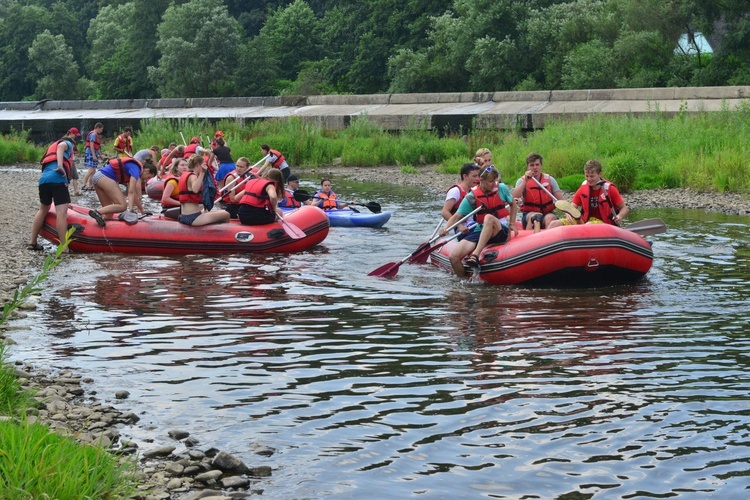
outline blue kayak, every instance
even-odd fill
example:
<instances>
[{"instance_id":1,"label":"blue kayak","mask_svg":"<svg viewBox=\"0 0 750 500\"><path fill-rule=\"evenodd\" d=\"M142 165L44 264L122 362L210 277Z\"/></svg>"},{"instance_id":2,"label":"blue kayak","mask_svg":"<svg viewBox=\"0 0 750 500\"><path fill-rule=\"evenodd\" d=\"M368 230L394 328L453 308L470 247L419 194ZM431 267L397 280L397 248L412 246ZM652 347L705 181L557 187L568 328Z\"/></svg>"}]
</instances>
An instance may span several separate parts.
<instances>
[{"instance_id":1,"label":"blue kayak","mask_svg":"<svg viewBox=\"0 0 750 500\"><path fill-rule=\"evenodd\" d=\"M324 210L329 219L330 227L363 227L378 228L382 227L387 223L391 216L391 212L386 211L378 213L363 212L356 212L347 208L342 209ZM282 209L286 212L292 209Z\"/></svg>"}]
</instances>

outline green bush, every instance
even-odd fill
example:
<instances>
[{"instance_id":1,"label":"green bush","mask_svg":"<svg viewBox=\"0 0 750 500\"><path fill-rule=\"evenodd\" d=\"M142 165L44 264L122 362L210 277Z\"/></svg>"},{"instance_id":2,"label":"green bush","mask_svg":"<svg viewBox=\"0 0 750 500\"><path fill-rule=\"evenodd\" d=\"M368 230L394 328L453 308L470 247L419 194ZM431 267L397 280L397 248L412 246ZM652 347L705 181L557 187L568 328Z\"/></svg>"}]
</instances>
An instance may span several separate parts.
<instances>
[{"instance_id":1,"label":"green bush","mask_svg":"<svg viewBox=\"0 0 750 500\"><path fill-rule=\"evenodd\" d=\"M632 190L638 173L642 168L643 163L639 157L634 153L630 152L624 152L607 159L606 165L603 165L603 176L615 184L618 188L620 192L628 192Z\"/></svg>"}]
</instances>

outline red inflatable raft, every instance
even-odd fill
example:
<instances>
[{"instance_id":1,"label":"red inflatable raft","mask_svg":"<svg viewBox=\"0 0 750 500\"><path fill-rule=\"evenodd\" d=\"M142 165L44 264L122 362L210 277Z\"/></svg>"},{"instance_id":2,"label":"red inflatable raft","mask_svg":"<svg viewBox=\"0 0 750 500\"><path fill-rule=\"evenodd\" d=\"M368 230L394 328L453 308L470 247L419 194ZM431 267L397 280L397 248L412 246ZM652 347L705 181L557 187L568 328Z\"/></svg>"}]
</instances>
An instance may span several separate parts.
<instances>
[{"instance_id":1,"label":"red inflatable raft","mask_svg":"<svg viewBox=\"0 0 750 500\"><path fill-rule=\"evenodd\" d=\"M154 177L147 182L145 191L148 197L155 200L161 200L163 192L164 186L164 180Z\"/></svg>"},{"instance_id":2,"label":"red inflatable raft","mask_svg":"<svg viewBox=\"0 0 750 500\"><path fill-rule=\"evenodd\" d=\"M89 208L71 204L68 211L67 224L76 226L77 230L70 245L72 251L82 253L110 252L153 255L240 253L286 253L306 250L323 241L329 232L328 218L322 210L316 207L305 206L285 216L285 220L301 229L306 236L295 239L285 229L281 222L259 226L245 226L236 221L197 227L188 226L160 215L141 217L133 225L114 217L108 219L105 227L99 227L94 219L88 215ZM58 243L54 205L46 217L40 235L53 243Z\"/></svg>"},{"instance_id":3,"label":"red inflatable raft","mask_svg":"<svg viewBox=\"0 0 750 500\"><path fill-rule=\"evenodd\" d=\"M506 244L488 246L481 253L479 278L490 284L501 285L530 284L546 284L569 286L600 286L637 281L649 271L652 265L653 255L650 243L637 233L608 224L586 224L574 226L565 226L536 233L523 230ZM454 239L430 255L431 260L436 266L452 271L448 256L457 243ZM467 275L473 272L467 267Z\"/></svg>"}]
</instances>

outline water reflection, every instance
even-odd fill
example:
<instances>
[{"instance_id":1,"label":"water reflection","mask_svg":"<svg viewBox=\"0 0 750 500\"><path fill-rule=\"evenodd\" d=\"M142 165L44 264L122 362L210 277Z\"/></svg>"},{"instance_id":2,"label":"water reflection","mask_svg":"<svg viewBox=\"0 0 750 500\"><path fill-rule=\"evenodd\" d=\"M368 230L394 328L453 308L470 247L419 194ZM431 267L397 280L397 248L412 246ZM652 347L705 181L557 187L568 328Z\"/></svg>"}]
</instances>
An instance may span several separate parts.
<instances>
[{"instance_id":1,"label":"water reflection","mask_svg":"<svg viewBox=\"0 0 750 500\"><path fill-rule=\"evenodd\" d=\"M748 313L748 240L742 219L680 211L634 213L637 218L664 217L672 231L654 238L655 265L645 280L634 285L586 290L493 287L459 281L429 266L403 266L395 280L367 278L366 271L409 254L427 236L406 218L395 217L383 231L334 229L322 248L295 256L182 257L138 260L124 269L116 256L73 258L64 264L65 275L55 273L35 328L15 355L63 359L95 376L100 395L125 387L146 425L133 431L135 439L163 441L166 428L185 427L205 443L236 452L249 463L268 462L275 474L264 486L267 496L278 498L447 496L448 491L476 496L553 498L568 493L616 498L632 496L668 496L693 492L739 497L746 491L750 455L745 438L750 424L748 350L744 324ZM400 214L421 214L426 202L416 193L397 193L377 200ZM259 442L279 450L272 458L258 458L252 452Z\"/></svg>"}]
</instances>

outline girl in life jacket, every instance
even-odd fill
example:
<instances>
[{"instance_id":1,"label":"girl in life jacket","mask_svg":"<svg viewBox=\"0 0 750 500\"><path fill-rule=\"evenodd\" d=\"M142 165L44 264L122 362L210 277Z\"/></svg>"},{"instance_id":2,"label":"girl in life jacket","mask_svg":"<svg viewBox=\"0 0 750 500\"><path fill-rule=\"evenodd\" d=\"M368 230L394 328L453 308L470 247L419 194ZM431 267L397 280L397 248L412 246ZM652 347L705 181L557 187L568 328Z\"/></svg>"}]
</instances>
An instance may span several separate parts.
<instances>
[{"instance_id":1,"label":"girl in life jacket","mask_svg":"<svg viewBox=\"0 0 750 500\"><path fill-rule=\"evenodd\" d=\"M231 187L220 199L226 204L224 208L230 215L230 219L237 219L241 199L244 194L244 190L245 184L242 183L249 173L250 161L245 157L239 157L235 164L235 169L224 177L224 184Z\"/></svg>"},{"instance_id":2,"label":"girl in life jacket","mask_svg":"<svg viewBox=\"0 0 750 500\"><path fill-rule=\"evenodd\" d=\"M99 171L94 174L93 182L97 196L102 206L97 210L90 210L89 215L96 220L99 226L103 227L107 224L101 215L133 211L135 207L141 214L145 213L141 203L143 182L147 181L156 175L156 167L150 159L142 164L135 159L117 157L112 159ZM120 189L119 185L126 186L127 198Z\"/></svg>"},{"instance_id":3,"label":"girl in life jacket","mask_svg":"<svg viewBox=\"0 0 750 500\"><path fill-rule=\"evenodd\" d=\"M179 184L179 180L183 174L188 170L187 161L183 158L175 158L172 163L172 165L163 178L164 182L163 192L161 200L161 204L163 208L180 207L179 195L180 193Z\"/></svg>"},{"instance_id":4,"label":"girl in life jacket","mask_svg":"<svg viewBox=\"0 0 750 500\"><path fill-rule=\"evenodd\" d=\"M252 179L245 183L238 211L238 216L241 223L245 225L263 225L270 224L282 217L281 210L277 209L279 195L283 195L284 187L283 175L278 169L270 169L259 178Z\"/></svg>"},{"instance_id":5,"label":"girl in life jacket","mask_svg":"<svg viewBox=\"0 0 750 500\"><path fill-rule=\"evenodd\" d=\"M183 224L191 226L201 226L211 224L229 222L229 214L225 211L221 210L213 211L203 211L203 182L206 175L211 175L202 156L195 154L188 161L188 170L181 175L178 186L180 191L179 197L181 210L177 221Z\"/></svg>"},{"instance_id":6,"label":"girl in life jacket","mask_svg":"<svg viewBox=\"0 0 750 500\"><path fill-rule=\"evenodd\" d=\"M475 216L477 223L473 230L461 241L454 248L449 257L453 269L459 277L465 277L465 270L463 264L464 257L469 255L467 262L470 266L479 266L479 254L487 244L501 244L510 239L510 231L518 232L515 222L517 211L517 205L508 187L504 184L499 182L499 173L494 166L490 165L481 169L479 184L470 190L455 213L440 232L441 236L446 235L446 229L474 211L477 207L482 209ZM510 204L510 211L506 206Z\"/></svg>"},{"instance_id":7,"label":"girl in life jacket","mask_svg":"<svg viewBox=\"0 0 750 500\"><path fill-rule=\"evenodd\" d=\"M329 178L323 178L321 181L321 189L317 191L311 203L313 206L317 206L325 210L346 208L349 204L336 200L336 193L332 189L332 184Z\"/></svg>"}]
</instances>

